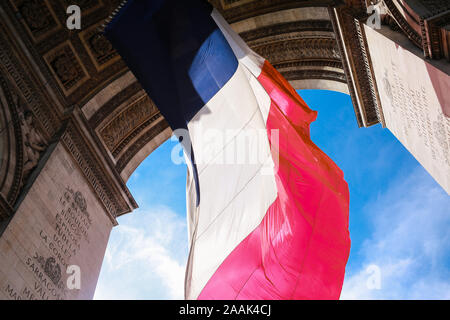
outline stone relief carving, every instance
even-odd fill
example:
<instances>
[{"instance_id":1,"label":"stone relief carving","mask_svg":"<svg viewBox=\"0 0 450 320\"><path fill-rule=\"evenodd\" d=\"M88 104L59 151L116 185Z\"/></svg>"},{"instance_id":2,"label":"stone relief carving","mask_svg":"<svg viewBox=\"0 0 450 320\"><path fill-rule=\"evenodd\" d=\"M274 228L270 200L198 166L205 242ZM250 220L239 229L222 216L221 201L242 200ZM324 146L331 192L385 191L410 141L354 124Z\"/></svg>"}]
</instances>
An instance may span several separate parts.
<instances>
[{"instance_id":1,"label":"stone relief carving","mask_svg":"<svg viewBox=\"0 0 450 320\"><path fill-rule=\"evenodd\" d=\"M434 134L436 138L436 139L441 146L443 150L447 150L448 152L449 146L446 135L447 132L443 121L436 120L434 121L433 122Z\"/></svg>"},{"instance_id":2,"label":"stone relief carving","mask_svg":"<svg viewBox=\"0 0 450 320\"><path fill-rule=\"evenodd\" d=\"M92 223L90 216L87 210L87 203L85 198L83 194L79 191L75 191L71 188L70 187L66 187L66 192L64 193L64 197L67 203L71 203L71 206L74 210L79 211L84 214L89 222L90 223Z\"/></svg>"},{"instance_id":3,"label":"stone relief carving","mask_svg":"<svg viewBox=\"0 0 450 320\"><path fill-rule=\"evenodd\" d=\"M132 103L122 112L112 119L106 126L101 129L100 134L111 153L119 143L137 127L144 122L157 111L156 107L147 95L144 95Z\"/></svg>"},{"instance_id":4,"label":"stone relief carving","mask_svg":"<svg viewBox=\"0 0 450 320\"><path fill-rule=\"evenodd\" d=\"M116 225L115 217L129 211L130 209L124 199L120 197L115 188L111 184L109 176L105 174L105 170L101 166L96 160L96 158L73 122L70 122L67 127L61 138L63 142L78 164L81 170L97 194L110 216L112 222ZM134 202L133 205L137 207Z\"/></svg>"},{"instance_id":5,"label":"stone relief carving","mask_svg":"<svg viewBox=\"0 0 450 320\"><path fill-rule=\"evenodd\" d=\"M44 272L53 283L54 284L60 289L64 287L64 286L61 280L62 274L60 265L57 263L55 258L51 256L47 258L45 258L41 255L37 255L35 258L37 263L39 264L44 271Z\"/></svg>"},{"instance_id":6,"label":"stone relief carving","mask_svg":"<svg viewBox=\"0 0 450 320\"><path fill-rule=\"evenodd\" d=\"M101 0L64 0L64 2L66 6L74 4L74 5L78 5L80 7L83 14L87 14L98 8L102 6L103 4Z\"/></svg>"},{"instance_id":7,"label":"stone relief carving","mask_svg":"<svg viewBox=\"0 0 450 320\"><path fill-rule=\"evenodd\" d=\"M163 119L149 129L133 144L128 148L118 160L116 164L116 169L121 173L126 166L131 160L145 145L159 134L169 127L167 120Z\"/></svg>"},{"instance_id":8,"label":"stone relief carving","mask_svg":"<svg viewBox=\"0 0 450 320\"><path fill-rule=\"evenodd\" d=\"M84 67L76 53L71 43L68 41L55 48L45 55L43 55L48 65L53 72L61 88L66 95L70 94L86 81L89 77Z\"/></svg>"},{"instance_id":9,"label":"stone relief carving","mask_svg":"<svg viewBox=\"0 0 450 320\"><path fill-rule=\"evenodd\" d=\"M100 71L104 69L110 65L118 61L120 57L114 49L111 44L99 31L100 22L99 23L83 31L79 35L80 39L92 60L97 70Z\"/></svg>"},{"instance_id":10,"label":"stone relief carving","mask_svg":"<svg viewBox=\"0 0 450 320\"><path fill-rule=\"evenodd\" d=\"M25 108L21 102L19 96L16 94L14 94L14 102L16 107L18 111L20 124L22 132L24 156L23 157L23 163L22 184L26 180L30 173L37 165L41 155L46 149L48 145L41 133L36 129L35 119L33 113Z\"/></svg>"},{"instance_id":11,"label":"stone relief carving","mask_svg":"<svg viewBox=\"0 0 450 320\"><path fill-rule=\"evenodd\" d=\"M21 124L24 136L24 150L25 148L24 157L24 177L28 176L28 174L37 164L39 160L41 153L46 150L47 145L41 134L35 129L34 120L34 116L30 111L26 111L24 115L22 115L21 120Z\"/></svg>"},{"instance_id":12,"label":"stone relief carving","mask_svg":"<svg viewBox=\"0 0 450 320\"><path fill-rule=\"evenodd\" d=\"M12 90L11 83L0 73L0 105L2 110L1 115L3 124L2 138L3 140L0 171L0 197L4 203L3 207L12 207L20 191L22 183L23 159L23 141L22 132L20 124L19 112L16 105L15 91Z\"/></svg>"}]
</instances>

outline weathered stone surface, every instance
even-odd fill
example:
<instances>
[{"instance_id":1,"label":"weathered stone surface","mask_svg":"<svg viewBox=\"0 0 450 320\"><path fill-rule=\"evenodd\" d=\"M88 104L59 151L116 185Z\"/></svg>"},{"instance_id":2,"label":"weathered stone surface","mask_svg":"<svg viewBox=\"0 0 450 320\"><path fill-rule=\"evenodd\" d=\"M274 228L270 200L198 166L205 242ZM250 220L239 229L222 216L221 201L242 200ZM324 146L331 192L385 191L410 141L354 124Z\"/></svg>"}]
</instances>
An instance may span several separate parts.
<instances>
[{"instance_id":1,"label":"weathered stone surface","mask_svg":"<svg viewBox=\"0 0 450 320\"><path fill-rule=\"evenodd\" d=\"M0 292L6 299L92 299L110 232L113 226L103 207L91 189L77 165L63 145L59 142L23 201L0 239ZM81 275L81 289L69 289L66 282L69 276L66 272L69 265L76 265L80 267Z\"/></svg>"},{"instance_id":2,"label":"weathered stone surface","mask_svg":"<svg viewBox=\"0 0 450 320\"><path fill-rule=\"evenodd\" d=\"M376 82L386 126L413 155L445 190L450 194L450 98L448 94L450 90L450 65L446 68L441 66L441 70L433 64L416 55L418 50L414 47L408 46L408 42L403 43L403 48L400 38L395 42L388 37L392 32L382 28L383 33L366 26L366 34L375 74Z\"/></svg>"}]
</instances>

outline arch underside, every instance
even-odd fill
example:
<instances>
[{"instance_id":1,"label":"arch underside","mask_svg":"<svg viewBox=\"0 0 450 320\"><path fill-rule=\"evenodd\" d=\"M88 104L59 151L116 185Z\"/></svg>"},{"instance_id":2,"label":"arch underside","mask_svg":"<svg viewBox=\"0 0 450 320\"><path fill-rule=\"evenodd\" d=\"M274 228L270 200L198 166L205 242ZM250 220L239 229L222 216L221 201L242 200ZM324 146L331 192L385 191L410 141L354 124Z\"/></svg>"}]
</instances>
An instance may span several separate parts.
<instances>
[{"instance_id":1,"label":"arch underside","mask_svg":"<svg viewBox=\"0 0 450 320\"><path fill-rule=\"evenodd\" d=\"M247 1L212 1L234 28L253 50L270 61L296 89L325 89L348 93L346 80L339 51L326 5L328 1L318 1L320 7L306 6L302 1ZM150 153L171 136L171 130L149 97L145 93L130 72L125 72L101 90L82 106L82 110L90 125L97 134L125 182L137 167ZM248 16L249 9L255 14Z\"/></svg>"},{"instance_id":2,"label":"arch underside","mask_svg":"<svg viewBox=\"0 0 450 320\"><path fill-rule=\"evenodd\" d=\"M81 1L59 0L5 0L0 3L0 126L4 129L0 139L0 208L10 212L43 152L30 150L23 138L29 130L44 149L64 130L75 136L84 136L77 142L84 156L91 157L86 163L97 163L98 174L87 177L95 189L101 187L101 194L107 194L110 202L121 203L112 215L120 215L136 207L125 183L136 168L150 153L171 136L171 129L152 101L145 93L112 46L103 36L99 28L122 0L85 0ZM332 0L209 0L253 50L265 58L297 89L324 89L349 93L352 99L358 126L368 126L381 122L376 90L371 73L370 58L366 54L364 38L361 32L361 24L365 21L367 9L365 1L345 0L339 2ZM447 0L422 1L416 0L374 0L383 4L387 12L381 21L410 39L412 44L422 49L426 58L450 60L450 8ZM68 30L66 8L75 1L81 8L82 30ZM32 114L27 125L23 120L26 114ZM88 140L91 145L88 149L83 142ZM111 181L117 184L114 188Z\"/></svg>"}]
</instances>

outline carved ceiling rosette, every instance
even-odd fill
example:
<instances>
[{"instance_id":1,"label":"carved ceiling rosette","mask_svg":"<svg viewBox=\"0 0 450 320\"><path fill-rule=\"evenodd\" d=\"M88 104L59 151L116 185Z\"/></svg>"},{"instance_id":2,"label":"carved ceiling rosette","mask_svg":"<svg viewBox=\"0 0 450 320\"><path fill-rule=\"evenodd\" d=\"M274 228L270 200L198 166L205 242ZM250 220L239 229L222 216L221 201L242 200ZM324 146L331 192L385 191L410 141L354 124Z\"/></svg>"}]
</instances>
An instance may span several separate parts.
<instances>
[{"instance_id":1,"label":"carved ceiling rosette","mask_svg":"<svg viewBox=\"0 0 450 320\"><path fill-rule=\"evenodd\" d=\"M47 64L54 75L60 87L66 96L72 93L86 81L90 78L75 50L70 42L65 42L44 55L44 58Z\"/></svg>"},{"instance_id":2,"label":"carved ceiling rosette","mask_svg":"<svg viewBox=\"0 0 450 320\"><path fill-rule=\"evenodd\" d=\"M17 10L20 15L22 23L34 42L38 42L49 36L59 29L61 29L61 25L56 16L48 0L10 0L15 10Z\"/></svg>"}]
</instances>

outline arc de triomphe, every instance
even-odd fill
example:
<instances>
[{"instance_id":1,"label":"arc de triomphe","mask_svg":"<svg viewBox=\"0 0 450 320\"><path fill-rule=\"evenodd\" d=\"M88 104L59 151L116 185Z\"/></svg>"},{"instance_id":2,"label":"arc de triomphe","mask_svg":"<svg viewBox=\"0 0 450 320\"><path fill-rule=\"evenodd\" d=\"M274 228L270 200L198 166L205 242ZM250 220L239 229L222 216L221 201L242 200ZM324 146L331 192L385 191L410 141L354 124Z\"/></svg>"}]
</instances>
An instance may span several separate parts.
<instances>
[{"instance_id":1,"label":"arc de triomphe","mask_svg":"<svg viewBox=\"0 0 450 320\"><path fill-rule=\"evenodd\" d=\"M126 186L127 180L142 160L171 136L171 130L157 109L98 28L119 4L120 0L5 0L0 3L0 267L0 299L91 299L93 295L110 232L119 216L130 212L138 206ZM266 58L298 89L327 89L348 93L352 98L357 125L366 127L379 123L391 131L431 174L446 191L450 193L450 70L450 1L443 0L211 0L233 27L254 50ZM73 3L81 7L81 30L70 30L66 27L67 7ZM81 274L81 290L68 286L66 280L78 271L68 266L78 266Z\"/></svg>"}]
</instances>

